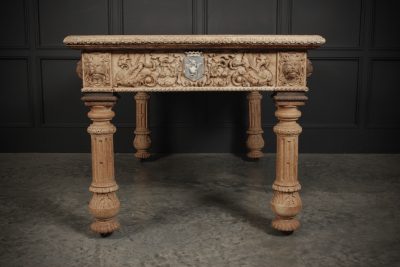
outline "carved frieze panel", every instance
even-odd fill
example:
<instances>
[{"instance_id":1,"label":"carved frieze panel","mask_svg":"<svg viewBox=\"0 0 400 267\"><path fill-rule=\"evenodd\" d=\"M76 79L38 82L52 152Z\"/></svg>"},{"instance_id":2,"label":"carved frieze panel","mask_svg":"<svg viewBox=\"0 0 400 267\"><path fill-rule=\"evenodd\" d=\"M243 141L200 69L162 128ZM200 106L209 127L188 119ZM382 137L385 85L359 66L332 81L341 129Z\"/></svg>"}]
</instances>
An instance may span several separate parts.
<instances>
[{"instance_id":1,"label":"carved frieze panel","mask_svg":"<svg viewBox=\"0 0 400 267\"><path fill-rule=\"evenodd\" d=\"M195 88L211 90L223 90L229 88L229 90L237 90L249 88L260 88L260 90L275 90L276 86L283 90L292 90L306 88L306 69L307 58L304 52L271 52L257 53L249 52L215 53L191 52L182 53L123 53L119 52L109 53L94 52L88 53L83 53L82 60L84 91L135 91L135 89L160 91L167 90L185 90L185 88Z\"/></svg>"},{"instance_id":2,"label":"carved frieze panel","mask_svg":"<svg viewBox=\"0 0 400 267\"><path fill-rule=\"evenodd\" d=\"M276 55L272 53L240 53L234 54L212 53L198 54L194 57L194 52L188 53L161 53L139 54L112 54L113 70L113 87L120 87L202 87L200 86L215 87L227 86L234 87L265 86L275 86L275 77Z\"/></svg>"},{"instance_id":3,"label":"carved frieze panel","mask_svg":"<svg viewBox=\"0 0 400 267\"><path fill-rule=\"evenodd\" d=\"M276 55L272 53L237 53L235 54L210 54L208 58L208 67L211 86L230 86L245 87L254 86L252 87L261 86L275 86L275 77Z\"/></svg>"},{"instance_id":4,"label":"carved frieze panel","mask_svg":"<svg viewBox=\"0 0 400 267\"><path fill-rule=\"evenodd\" d=\"M145 54L113 54L113 71L114 69L113 84L114 87L152 87L159 86L170 87L178 84L177 82L183 74L182 70L183 54L165 54L161 53L157 54L149 53Z\"/></svg>"},{"instance_id":5,"label":"carved frieze panel","mask_svg":"<svg viewBox=\"0 0 400 267\"><path fill-rule=\"evenodd\" d=\"M294 52L278 52L277 79L277 86L306 86L306 66L307 62L306 53Z\"/></svg>"},{"instance_id":6,"label":"carved frieze panel","mask_svg":"<svg viewBox=\"0 0 400 267\"><path fill-rule=\"evenodd\" d=\"M84 87L111 87L111 53L82 53L82 61L83 79Z\"/></svg>"}]
</instances>

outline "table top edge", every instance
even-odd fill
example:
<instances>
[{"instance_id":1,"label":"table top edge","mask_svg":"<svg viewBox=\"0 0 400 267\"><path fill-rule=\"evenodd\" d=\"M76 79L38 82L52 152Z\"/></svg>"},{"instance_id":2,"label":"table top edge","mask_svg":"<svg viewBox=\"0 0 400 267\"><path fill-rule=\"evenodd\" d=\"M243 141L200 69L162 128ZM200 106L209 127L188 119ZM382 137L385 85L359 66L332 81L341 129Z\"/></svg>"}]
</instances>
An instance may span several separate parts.
<instances>
[{"instance_id":1,"label":"table top edge","mask_svg":"<svg viewBox=\"0 0 400 267\"><path fill-rule=\"evenodd\" d=\"M78 49L159 49L184 48L189 49L193 48L197 49L206 48L245 49L257 48L258 49L269 48L273 49L280 48L304 49L317 48L325 43L325 39L319 35L71 35L64 38L64 44L68 47Z\"/></svg>"}]
</instances>

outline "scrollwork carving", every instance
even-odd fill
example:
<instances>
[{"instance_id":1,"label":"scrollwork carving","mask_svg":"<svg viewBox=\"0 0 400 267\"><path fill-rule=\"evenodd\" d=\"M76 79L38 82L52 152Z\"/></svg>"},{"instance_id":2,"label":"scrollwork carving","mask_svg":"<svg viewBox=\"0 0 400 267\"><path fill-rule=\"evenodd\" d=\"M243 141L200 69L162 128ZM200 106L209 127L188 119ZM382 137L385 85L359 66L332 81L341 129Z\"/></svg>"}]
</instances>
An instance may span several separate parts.
<instances>
[{"instance_id":1,"label":"scrollwork carving","mask_svg":"<svg viewBox=\"0 0 400 267\"><path fill-rule=\"evenodd\" d=\"M275 54L265 53L254 53L222 54L212 53L204 54L204 73L201 78L193 80L184 76L184 64L185 54L181 53L169 53L167 54L155 53L147 54L113 54L113 69L115 73L112 84L116 87L183 87L187 86L198 87L206 86L213 87L227 86L236 87L265 86L275 86L274 72L276 64L276 59Z\"/></svg>"},{"instance_id":2,"label":"scrollwork carving","mask_svg":"<svg viewBox=\"0 0 400 267\"><path fill-rule=\"evenodd\" d=\"M233 70L231 78L233 85L246 87L249 86L271 86L273 76L271 70L269 70L269 65L271 64L271 60L268 58L267 54L257 54L246 53L242 54L236 54L233 59L230 63L230 69Z\"/></svg>"},{"instance_id":3,"label":"scrollwork carving","mask_svg":"<svg viewBox=\"0 0 400 267\"><path fill-rule=\"evenodd\" d=\"M147 87L162 86L169 87L176 83L176 81L179 76L181 68L177 61L181 59L178 55L170 54L118 54L114 56L114 69L116 72L114 79L114 86L131 87Z\"/></svg>"}]
</instances>

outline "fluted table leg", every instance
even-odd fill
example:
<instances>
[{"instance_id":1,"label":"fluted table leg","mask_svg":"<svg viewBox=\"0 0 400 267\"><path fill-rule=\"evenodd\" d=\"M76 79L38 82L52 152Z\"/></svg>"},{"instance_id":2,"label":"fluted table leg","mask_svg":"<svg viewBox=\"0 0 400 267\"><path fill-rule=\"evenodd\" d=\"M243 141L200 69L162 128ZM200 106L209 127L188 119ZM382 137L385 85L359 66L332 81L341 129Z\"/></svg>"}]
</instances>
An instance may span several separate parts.
<instances>
[{"instance_id":1,"label":"fluted table leg","mask_svg":"<svg viewBox=\"0 0 400 267\"><path fill-rule=\"evenodd\" d=\"M248 111L249 121L249 128L247 131L248 137L246 143L248 150L247 157L257 159L263 156L262 148L264 147L264 142L262 134L263 132L261 125L261 103L262 95L257 91L253 91L247 94L249 113Z\"/></svg>"},{"instance_id":2,"label":"fluted table leg","mask_svg":"<svg viewBox=\"0 0 400 267\"><path fill-rule=\"evenodd\" d=\"M118 98L109 93L95 93L83 95L82 99L90 109L88 116L93 122L88 128L88 132L91 136L92 164L92 182L89 191L94 192L89 204L89 212L94 216L94 221L91 225L91 230L104 236L110 234L119 228L120 226L116 218L120 208L120 203L116 194L118 187L115 180L114 173L113 135L116 130L115 126L110 122L114 115L112 108Z\"/></svg>"},{"instance_id":3,"label":"fluted table leg","mask_svg":"<svg viewBox=\"0 0 400 267\"><path fill-rule=\"evenodd\" d=\"M134 141L133 143L136 150L135 157L142 159L149 158L151 154L147 151L149 150L151 144L150 131L148 128L148 101L150 97L148 93L143 92L139 92L135 94L136 108L136 128L134 132L135 134Z\"/></svg>"},{"instance_id":4,"label":"fluted table leg","mask_svg":"<svg viewBox=\"0 0 400 267\"><path fill-rule=\"evenodd\" d=\"M307 98L301 93L277 93L274 97L277 109L275 115L279 121L274 128L277 138L276 165L276 178L272 186L274 191L273 197L271 203L272 209L277 216L272 223L272 227L283 232L292 232L300 226L300 222L295 217L300 211L302 207L302 203L299 193L301 186L298 180L298 137L302 130L301 126L296 122L301 114L297 107L303 105Z\"/></svg>"}]
</instances>

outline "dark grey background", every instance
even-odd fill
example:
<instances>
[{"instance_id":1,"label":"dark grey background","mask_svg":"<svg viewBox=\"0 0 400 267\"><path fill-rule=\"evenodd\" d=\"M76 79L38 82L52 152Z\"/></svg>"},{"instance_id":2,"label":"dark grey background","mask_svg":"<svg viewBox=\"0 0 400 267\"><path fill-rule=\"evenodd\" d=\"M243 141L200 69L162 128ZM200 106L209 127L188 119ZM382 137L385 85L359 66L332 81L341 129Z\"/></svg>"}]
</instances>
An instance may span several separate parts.
<instances>
[{"instance_id":1,"label":"dark grey background","mask_svg":"<svg viewBox=\"0 0 400 267\"><path fill-rule=\"evenodd\" d=\"M316 71L309 80L310 100L302 110L304 116L301 120L304 130L300 140L301 152L400 152L400 125L399 98L400 48L399 19L400 1L394 0L281 0L130 0L3 0L0 12L0 74L1 82L0 97L1 131L0 152L26 151L47 152L88 152L90 142L85 129L89 122L86 116L87 109L80 100L80 82L75 73L75 65L79 57L79 52L66 49L62 44L63 37L70 34L319 34L327 38L327 45L310 53ZM150 119L154 152L243 152L245 148L245 133L247 126L247 114L245 93L157 93L151 94ZM135 114L132 94L121 94L121 98L115 109L117 114L115 121L119 129L115 136L115 149L120 152L131 152ZM263 122L267 152L275 151L275 139L271 128L275 121L273 114L274 106L268 94L263 94Z\"/></svg>"}]
</instances>

